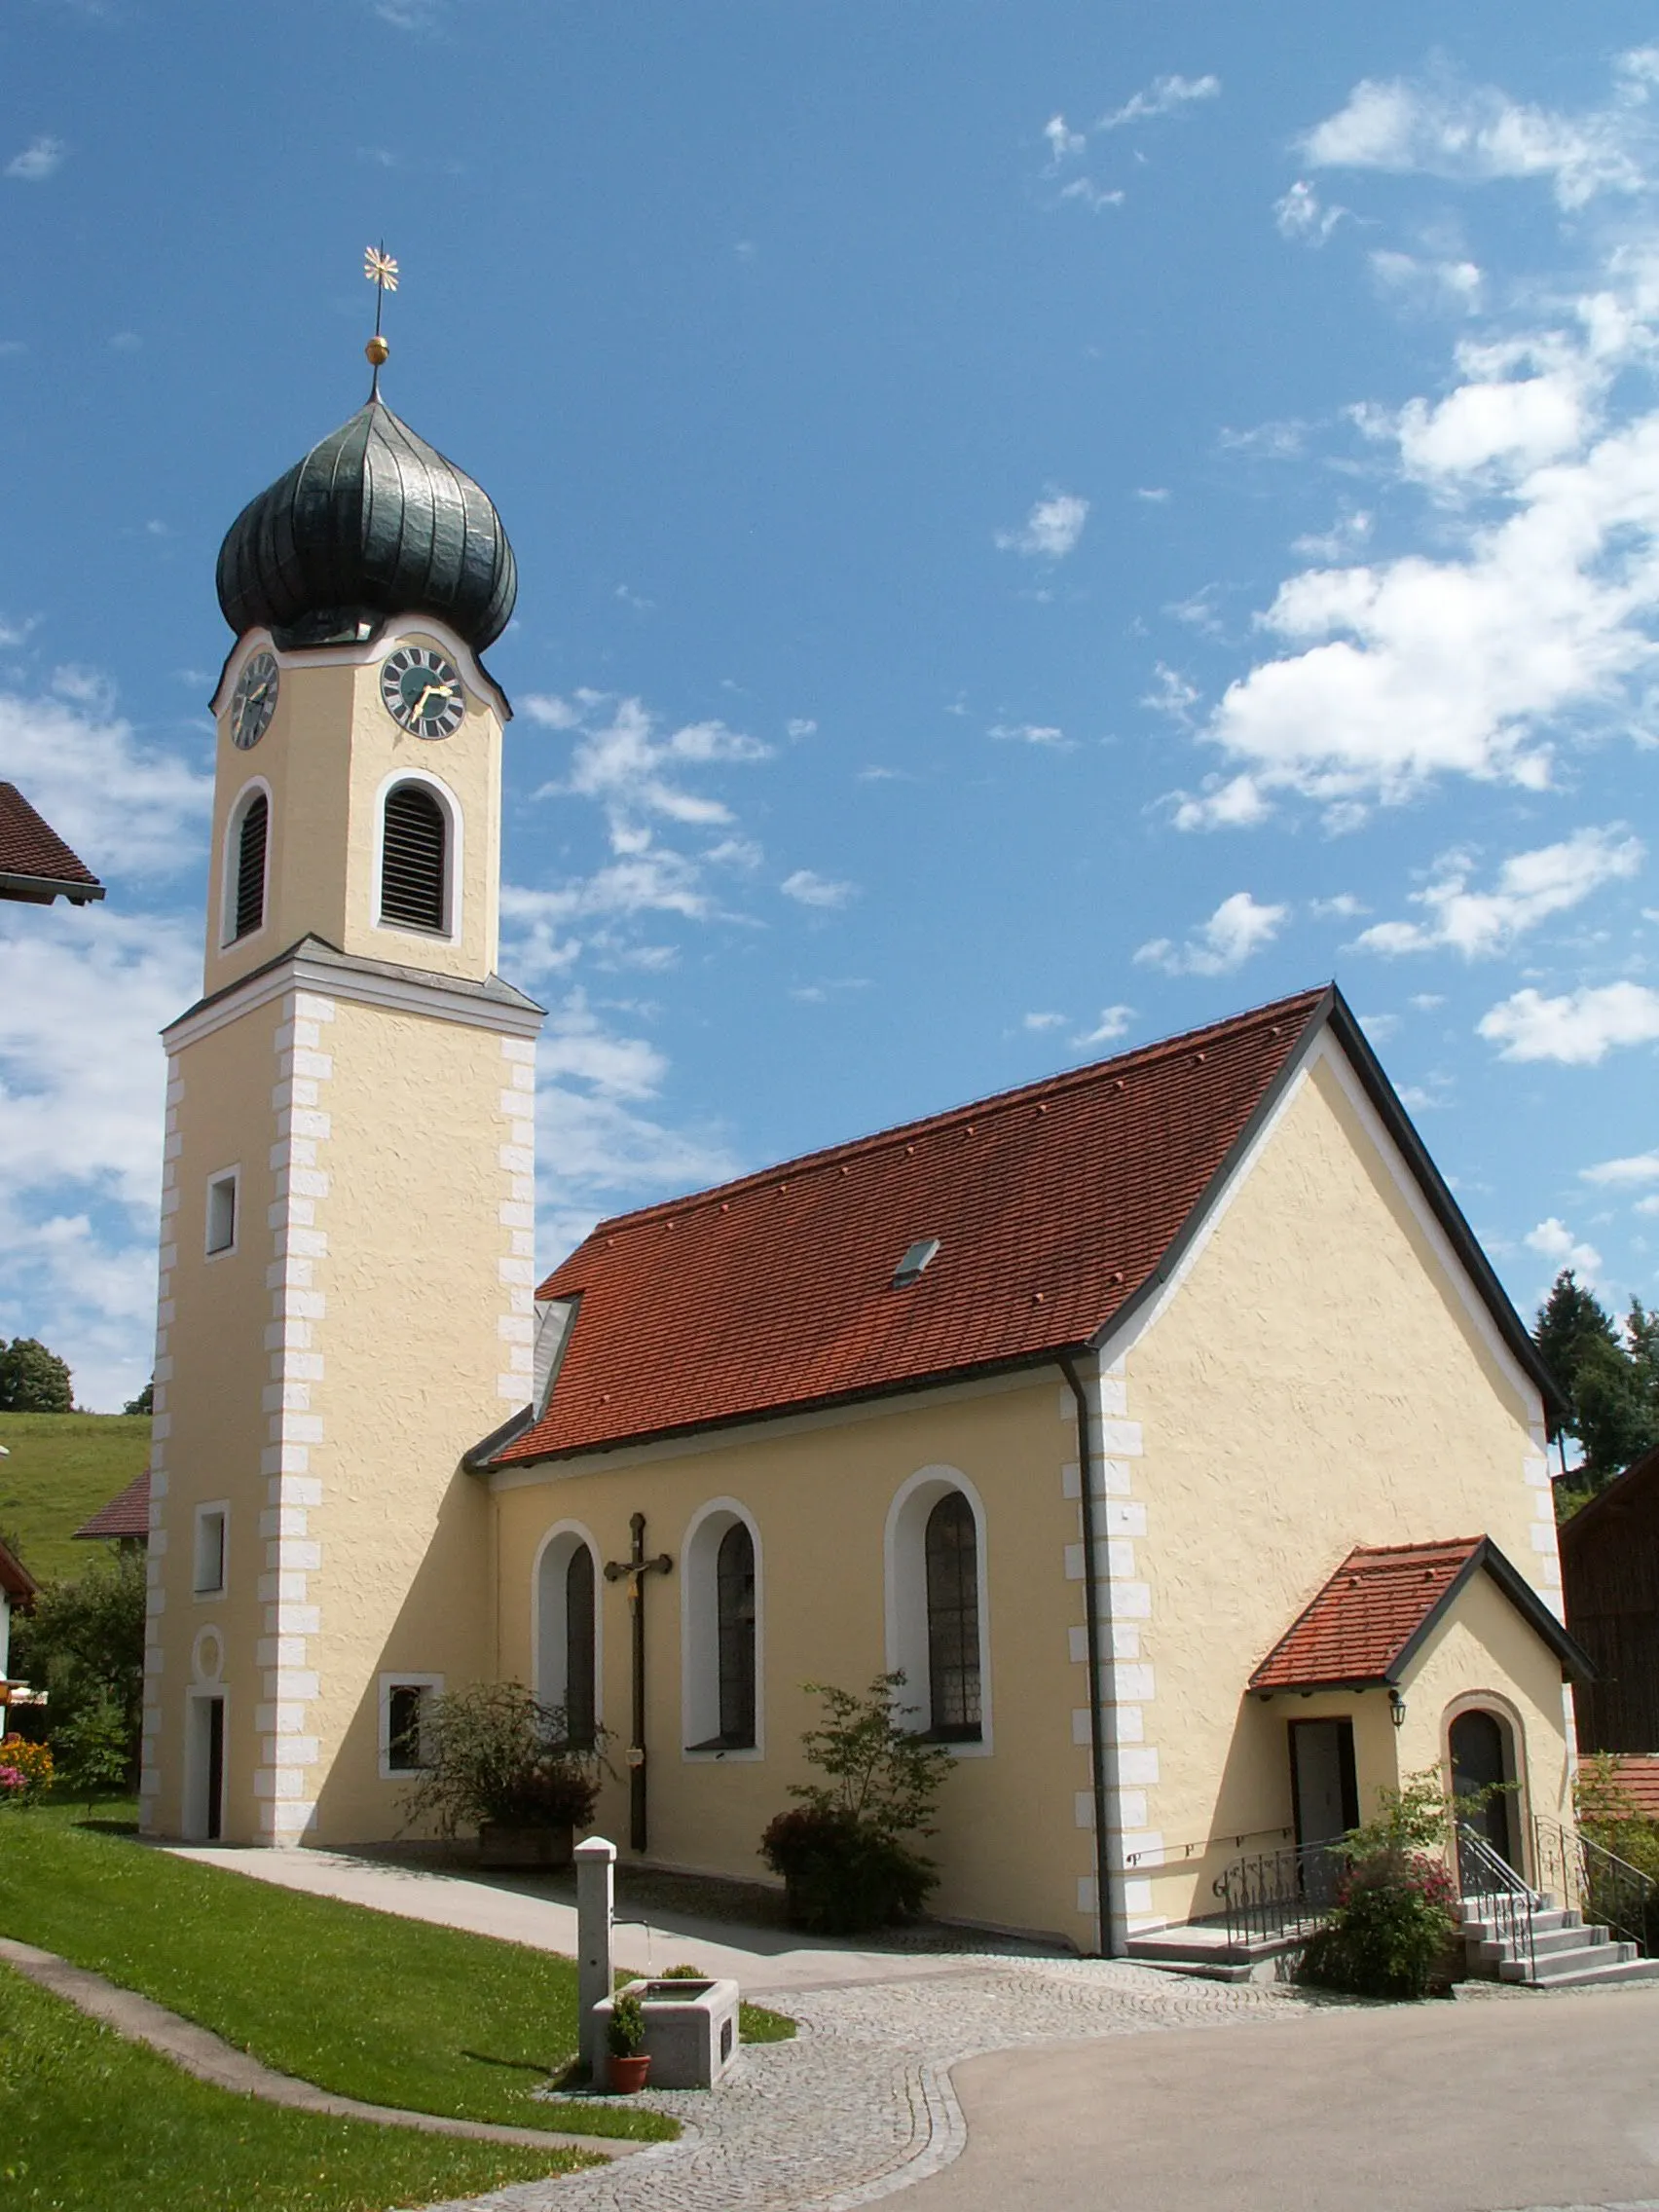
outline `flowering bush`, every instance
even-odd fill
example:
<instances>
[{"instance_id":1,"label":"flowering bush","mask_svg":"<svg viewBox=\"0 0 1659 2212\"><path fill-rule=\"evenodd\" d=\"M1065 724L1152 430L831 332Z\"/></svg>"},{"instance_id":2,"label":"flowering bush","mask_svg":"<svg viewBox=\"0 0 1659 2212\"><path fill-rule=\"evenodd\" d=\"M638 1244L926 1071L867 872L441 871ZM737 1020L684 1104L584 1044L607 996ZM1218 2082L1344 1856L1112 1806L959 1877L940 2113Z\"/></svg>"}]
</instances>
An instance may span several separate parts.
<instances>
[{"instance_id":1,"label":"flowering bush","mask_svg":"<svg viewBox=\"0 0 1659 2212\"><path fill-rule=\"evenodd\" d=\"M13 1732L0 1741L0 1804L27 1805L44 1796L52 1784L54 1761L48 1747L30 1742Z\"/></svg>"}]
</instances>

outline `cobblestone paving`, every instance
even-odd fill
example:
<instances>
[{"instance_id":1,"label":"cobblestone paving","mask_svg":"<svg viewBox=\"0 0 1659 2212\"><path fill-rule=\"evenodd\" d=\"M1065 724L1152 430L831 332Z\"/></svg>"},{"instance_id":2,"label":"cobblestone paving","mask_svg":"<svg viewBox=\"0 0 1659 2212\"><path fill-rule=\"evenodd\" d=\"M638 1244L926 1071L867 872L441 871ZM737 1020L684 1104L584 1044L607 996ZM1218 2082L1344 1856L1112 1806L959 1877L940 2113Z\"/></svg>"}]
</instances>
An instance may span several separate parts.
<instances>
[{"instance_id":1,"label":"cobblestone paving","mask_svg":"<svg viewBox=\"0 0 1659 2212\"><path fill-rule=\"evenodd\" d=\"M647 2092L641 2100L682 2120L683 2140L569 2179L515 2185L480 2198L454 2201L433 2212L845 2212L927 2177L960 2154L967 2130L947 2076L951 2067L977 2053L1036 2042L1139 2034L1177 2028L1256 2024L1296 2017L1330 2000L1287 1989L1204 1982L1122 1963L987 1958L964 1956L960 1972L780 1996L774 2000L801 2024L793 2043L745 2046L738 2067L716 2091Z\"/></svg>"}]
</instances>

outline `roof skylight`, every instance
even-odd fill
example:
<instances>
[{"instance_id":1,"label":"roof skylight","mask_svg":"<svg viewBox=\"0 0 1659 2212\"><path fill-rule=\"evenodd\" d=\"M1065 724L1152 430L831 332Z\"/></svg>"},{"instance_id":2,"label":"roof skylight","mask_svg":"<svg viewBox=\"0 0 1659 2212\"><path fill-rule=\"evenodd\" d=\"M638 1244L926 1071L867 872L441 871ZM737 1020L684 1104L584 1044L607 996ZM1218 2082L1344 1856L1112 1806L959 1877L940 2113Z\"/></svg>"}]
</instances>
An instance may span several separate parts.
<instances>
[{"instance_id":1,"label":"roof skylight","mask_svg":"<svg viewBox=\"0 0 1659 2212\"><path fill-rule=\"evenodd\" d=\"M894 1274L892 1286L896 1288L909 1287L921 1276L937 1255L940 1247L940 1240L937 1237L928 1237L912 1243L903 1255Z\"/></svg>"}]
</instances>

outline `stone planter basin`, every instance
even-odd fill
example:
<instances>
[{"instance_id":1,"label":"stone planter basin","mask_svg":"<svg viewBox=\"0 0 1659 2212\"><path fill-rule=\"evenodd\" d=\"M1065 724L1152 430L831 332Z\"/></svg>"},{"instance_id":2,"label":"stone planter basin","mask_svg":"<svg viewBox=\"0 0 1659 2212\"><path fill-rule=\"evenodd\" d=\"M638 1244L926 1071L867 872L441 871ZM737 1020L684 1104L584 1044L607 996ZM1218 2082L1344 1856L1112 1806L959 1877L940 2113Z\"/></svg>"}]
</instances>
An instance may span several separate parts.
<instances>
[{"instance_id":1,"label":"stone planter basin","mask_svg":"<svg viewBox=\"0 0 1659 2212\"><path fill-rule=\"evenodd\" d=\"M662 1980L635 1979L617 1994L632 1994L640 1998L645 2021L645 2048L651 2058L649 2081L651 2088L711 2088L735 2064L739 2044L739 1984L731 1979L692 1979L687 1977ZM608 1999L593 2008L602 2040L608 2033L612 2005Z\"/></svg>"}]
</instances>

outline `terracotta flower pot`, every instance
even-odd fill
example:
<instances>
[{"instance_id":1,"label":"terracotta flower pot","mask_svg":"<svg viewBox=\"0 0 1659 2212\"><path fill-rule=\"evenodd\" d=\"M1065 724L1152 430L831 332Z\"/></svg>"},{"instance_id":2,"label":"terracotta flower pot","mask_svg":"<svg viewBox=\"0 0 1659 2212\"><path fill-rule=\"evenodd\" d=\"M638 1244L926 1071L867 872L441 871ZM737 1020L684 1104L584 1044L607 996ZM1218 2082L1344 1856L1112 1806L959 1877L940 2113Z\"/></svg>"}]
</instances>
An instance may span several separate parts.
<instances>
[{"instance_id":1,"label":"terracotta flower pot","mask_svg":"<svg viewBox=\"0 0 1659 2212\"><path fill-rule=\"evenodd\" d=\"M649 2054L643 2052L632 2056L623 2056L612 2053L608 2054L608 2084L611 2093L625 2095L637 2092L645 2085L650 2064Z\"/></svg>"}]
</instances>

